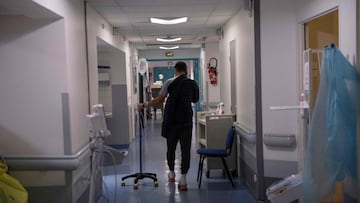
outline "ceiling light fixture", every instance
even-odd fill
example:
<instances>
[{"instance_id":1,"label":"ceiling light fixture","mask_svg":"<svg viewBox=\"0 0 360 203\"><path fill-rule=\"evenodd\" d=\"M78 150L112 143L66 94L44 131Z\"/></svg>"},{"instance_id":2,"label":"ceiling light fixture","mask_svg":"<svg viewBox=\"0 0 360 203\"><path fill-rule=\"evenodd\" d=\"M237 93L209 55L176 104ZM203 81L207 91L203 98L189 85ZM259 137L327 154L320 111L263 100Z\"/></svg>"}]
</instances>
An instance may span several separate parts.
<instances>
[{"instance_id":1,"label":"ceiling light fixture","mask_svg":"<svg viewBox=\"0 0 360 203\"><path fill-rule=\"evenodd\" d=\"M157 41L166 42L172 42L179 41L183 38L179 37L177 38L173 38L167 37L169 38L156 38Z\"/></svg>"},{"instance_id":2,"label":"ceiling light fixture","mask_svg":"<svg viewBox=\"0 0 360 203\"><path fill-rule=\"evenodd\" d=\"M161 24L165 25L169 25L182 23L187 22L188 18L189 17L180 17L182 18L168 19L152 18L150 18L150 22L153 23Z\"/></svg>"},{"instance_id":3,"label":"ceiling light fixture","mask_svg":"<svg viewBox=\"0 0 360 203\"><path fill-rule=\"evenodd\" d=\"M158 47L161 49L170 50L177 49L180 47L178 46L168 47L160 46Z\"/></svg>"}]
</instances>

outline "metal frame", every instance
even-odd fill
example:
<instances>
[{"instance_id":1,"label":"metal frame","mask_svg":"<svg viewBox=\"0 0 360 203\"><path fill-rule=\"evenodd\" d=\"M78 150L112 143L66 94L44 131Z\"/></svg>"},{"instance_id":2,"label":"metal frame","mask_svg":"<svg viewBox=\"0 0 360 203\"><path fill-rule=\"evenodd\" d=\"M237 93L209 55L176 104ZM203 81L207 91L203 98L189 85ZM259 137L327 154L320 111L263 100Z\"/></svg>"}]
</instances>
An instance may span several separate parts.
<instances>
[{"instance_id":1,"label":"metal frame","mask_svg":"<svg viewBox=\"0 0 360 203\"><path fill-rule=\"evenodd\" d=\"M261 64L261 32L260 27L261 29L260 18L260 0L254 0L254 17L255 49L255 83L256 117L256 148L257 170L257 190L258 200L265 200L264 168L263 147L263 139L262 104L262 87Z\"/></svg>"}]
</instances>

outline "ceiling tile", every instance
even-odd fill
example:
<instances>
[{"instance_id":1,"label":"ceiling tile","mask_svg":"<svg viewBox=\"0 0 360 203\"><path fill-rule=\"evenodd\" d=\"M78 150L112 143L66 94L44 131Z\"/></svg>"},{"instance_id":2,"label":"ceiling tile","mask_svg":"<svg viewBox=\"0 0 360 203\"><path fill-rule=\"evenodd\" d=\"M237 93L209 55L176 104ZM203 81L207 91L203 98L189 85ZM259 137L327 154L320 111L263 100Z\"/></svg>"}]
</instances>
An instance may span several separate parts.
<instances>
[{"instance_id":1,"label":"ceiling tile","mask_svg":"<svg viewBox=\"0 0 360 203\"><path fill-rule=\"evenodd\" d=\"M214 7L212 6L188 5L185 5L181 6L150 6L128 7L123 7L123 11L126 12L129 17L135 16L140 17L168 17L199 16L209 16L211 13Z\"/></svg>"},{"instance_id":2,"label":"ceiling tile","mask_svg":"<svg viewBox=\"0 0 360 203\"><path fill-rule=\"evenodd\" d=\"M231 16L211 16L206 23L209 27L209 25L217 26L225 24L227 21Z\"/></svg>"},{"instance_id":3,"label":"ceiling tile","mask_svg":"<svg viewBox=\"0 0 360 203\"><path fill-rule=\"evenodd\" d=\"M225 4L217 6L212 14L213 15L218 15L225 16L223 15L231 16L236 13L240 10L240 5L234 4Z\"/></svg>"},{"instance_id":4,"label":"ceiling tile","mask_svg":"<svg viewBox=\"0 0 360 203\"><path fill-rule=\"evenodd\" d=\"M149 44L160 44L154 38L161 36L165 37L168 35L183 37L182 43L202 44L204 39L209 40L220 40L216 34L216 29L226 23L235 13L239 11L242 3L238 0L103 0L90 0L89 3L116 28L114 33L125 36L132 43L136 43L140 46L144 47L144 43ZM163 18L170 17L182 17L187 15L189 18L188 22L176 25L162 25L152 24L148 21L150 17L158 17Z\"/></svg>"}]
</instances>

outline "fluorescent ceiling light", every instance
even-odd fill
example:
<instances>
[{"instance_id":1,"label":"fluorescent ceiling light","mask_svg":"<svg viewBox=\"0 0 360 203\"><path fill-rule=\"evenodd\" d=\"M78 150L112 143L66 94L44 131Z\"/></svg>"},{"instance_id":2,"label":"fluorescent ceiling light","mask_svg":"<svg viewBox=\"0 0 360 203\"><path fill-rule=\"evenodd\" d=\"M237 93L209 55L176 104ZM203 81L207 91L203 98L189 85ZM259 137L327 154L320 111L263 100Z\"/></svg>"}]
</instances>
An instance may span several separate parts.
<instances>
[{"instance_id":1,"label":"fluorescent ceiling light","mask_svg":"<svg viewBox=\"0 0 360 203\"><path fill-rule=\"evenodd\" d=\"M160 49L170 50L174 49L178 49L180 47L178 46L169 47L159 46Z\"/></svg>"},{"instance_id":2,"label":"fluorescent ceiling light","mask_svg":"<svg viewBox=\"0 0 360 203\"><path fill-rule=\"evenodd\" d=\"M182 18L177 18L169 20L165 19L155 18L150 18L150 22L153 23L162 24L166 25L177 24L187 22L188 18L189 17L180 17Z\"/></svg>"},{"instance_id":3,"label":"fluorescent ceiling light","mask_svg":"<svg viewBox=\"0 0 360 203\"><path fill-rule=\"evenodd\" d=\"M172 42L179 41L183 38L179 37L177 38L156 38L157 41L166 42Z\"/></svg>"}]
</instances>

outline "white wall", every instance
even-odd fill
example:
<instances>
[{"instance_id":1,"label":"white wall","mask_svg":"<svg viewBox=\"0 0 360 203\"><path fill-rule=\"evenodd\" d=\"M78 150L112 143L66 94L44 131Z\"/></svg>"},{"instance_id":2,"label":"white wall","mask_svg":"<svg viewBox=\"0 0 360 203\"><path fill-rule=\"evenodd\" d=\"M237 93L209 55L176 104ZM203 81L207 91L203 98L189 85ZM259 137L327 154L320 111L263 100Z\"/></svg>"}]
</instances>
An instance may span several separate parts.
<instances>
[{"instance_id":1,"label":"white wall","mask_svg":"<svg viewBox=\"0 0 360 203\"><path fill-rule=\"evenodd\" d=\"M44 154L51 155L55 155L64 154L63 129L62 117L61 94L68 91L68 87L66 79L66 60L64 40L65 39L64 20L32 19L20 16L0 16L0 23L1 30L0 41L0 59L1 63L0 76L0 154L7 155L40 155Z\"/></svg>"},{"instance_id":2,"label":"white wall","mask_svg":"<svg viewBox=\"0 0 360 203\"><path fill-rule=\"evenodd\" d=\"M0 58L2 65L0 76L0 92L1 96L0 119L0 153L6 156L15 155L22 156L43 156L62 155L69 152L64 147L65 141L64 136L70 136L63 129L62 93L69 93L69 79L67 67L68 63L66 43L66 20L55 14L49 14L42 17L30 18L19 16L0 16L1 33L0 38ZM18 171L12 174L19 178L25 186L64 185L64 173L56 171L33 171L29 173ZM45 9L36 5L37 11Z\"/></svg>"},{"instance_id":3,"label":"white wall","mask_svg":"<svg viewBox=\"0 0 360 203\"><path fill-rule=\"evenodd\" d=\"M246 10L240 10L224 27L224 36L219 43L219 55L218 74L220 78L219 82L220 88L220 97L225 106L225 113L230 113L231 93L231 86L229 78L231 78L230 71L230 63L229 59L230 55L230 41L235 40L236 43L235 48L237 57L235 58L236 70L237 106L237 120L250 129L255 130L255 77L254 34L254 19L249 16L249 12Z\"/></svg>"},{"instance_id":4,"label":"white wall","mask_svg":"<svg viewBox=\"0 0 360 203\"><path fill-rule=\"evenodd\" d=\"M84 14L84 5L81 0L69 1L56 0L52 1L40 0L34 0L35 2L44 7L63 17L65 26L65 36L66 60L67 77L70 108L70 123L71 145L71 149L72 153L76 153L78 151L88 143L88 130L86 120L84 117L88 112L87 69L86 54L85 37Z\"/></svg>"},{"instance_id":5,"label":"white wall","mask_svg":"<svg viewBox=\"0 0 360 203\"><path fill-rule=\"evenodd\" d=\"M220 82L216 85L211 85L209 79L208 71L208 67L209 59L214 57L218 59L218 64L219 62L219 43L217 42L213 42L209 43L206 43L204 48L205 52L205 60L202 69L203 67L203 86L205 91L207 88L208 96L208 102L219 102L221 101L220 96ZM218 66L220 69L219 65Z\"/></svg>"},{"instance_id":6,"label":"white wall","mask_svg":"<svg viewBox=\"0 0 360 203\"><path fill-rule=\"evenodd\" d=\"M274 111L270 110L270 106L275 106L294 105L298 104L298 93L297 56L298 52L297 41L297 36L296 9L295 0L275 0L271 1L261 1L261 15L261 59L262 79L263 133L286 134L292 134L299 135L299 129L298 112L293 110L283 111ZM271 160L298 161L298 149L290 151L288 150L273 150L264 145L264 160Z\"/></svg>"}]
</instances>

